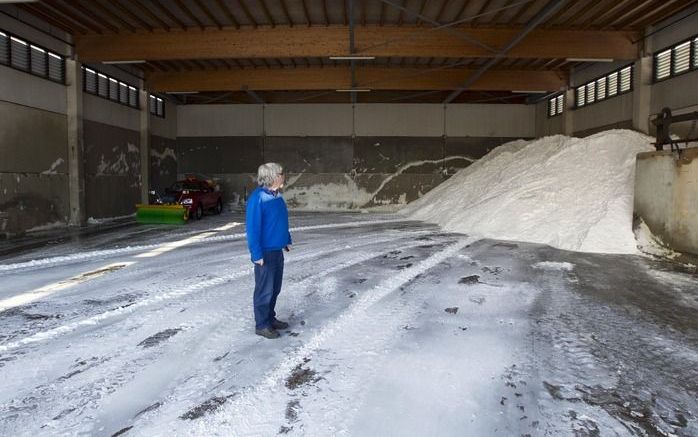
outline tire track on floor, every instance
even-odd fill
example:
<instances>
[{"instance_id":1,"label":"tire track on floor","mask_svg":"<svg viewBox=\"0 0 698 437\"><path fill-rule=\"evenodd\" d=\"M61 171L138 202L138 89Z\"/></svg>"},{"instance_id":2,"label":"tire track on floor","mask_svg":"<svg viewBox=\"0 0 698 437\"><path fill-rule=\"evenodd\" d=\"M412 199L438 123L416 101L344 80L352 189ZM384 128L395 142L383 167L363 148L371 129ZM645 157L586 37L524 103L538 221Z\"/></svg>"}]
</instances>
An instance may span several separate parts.
<instances>
[{"instance_id":1,"label":"tire track on floor","mask_svg":"<svg viewBox=\"0 0 698 437\"><path fill-rule=\"evenodd\" d=\"M244 390L228 404L221 408L220 413L201 419L189 429L179 428L169 430L176 435L189 434L201 435L215 431L225 435L272 435L278 432L280 423L276 418L282 418L288 398L282 386L293 370L305 364L307 359L321 361L320 350L337 343L337 335L344 335L338 343L347 341L346 336L360 328L360 324L368 320L368 311L379 301L395 291L402 285L412 281L416 276L425 272L452 256L476 240L476 238L465 238L411 267L405 269L377 285L371 292L366 293L344 313L324 326L317 334L301 347L290 354L255 387ZM382 325L371 323L376 338L380 337L372 347L382 343L391 336L396 326L389 320L381 318ZM362 348L367 339L355 337L351 339L352 347Z\"/></svg>"},{"instance_id":2,"label":"tire track on floor","mask_svg":"<svg viewBox=\"0 0 698 437\"><path fill-rule=\"evenodd\" d=\"M182 297L244 277L250 274L249 269L241 271L236 271L225 275L202 281L192 285L175 286L171 291L148 297L131 305L117 308L80 320L29 336L24 338L0 345L0 353L11 351L22 346L51 339L86 326L92 326L97 325L108 319L133 313L138 309ZM336 244L331 251L317 253L317 247L309 248L312 252L289 259L289 263L303 261L325 256L329 253L346 249L336 249ZM374 235L356 239L360 241L366 239L373 240L369 243L390 241L397 237L376 240ZM247 259L246 255L240 256L240 260ZM416 231L413 235L420 235ZM201 296L200 292L197 297Z\"/></svg>"},{"instance_id":3,"label":"tire track on floor","mask_svg":"<svg viewBox=\"0 0 698 437\"><path fill-rule=\"evenodd\" d=\"M186 409L194 406L184 407L177 399L186 399L188 404L193 399L200 399L200 393L211 393L222 380L234 380L233 375L237 376L242 371L230 360L223 361L217 360L222 364L211 366L218 356L246 356L262 341L252 335L254 325L251 317L244 317L244 314L250 312L249 308L240 308L235 305L228 305L225 314L216 315L216 319L229 320L244 320L243 325L237 325L237 330L243 335L241 344L234 344L232 350L228 344L232 333L236 327L216 321L207 324L216 326L208 333L206 342L212 346L205 350L198 350L199 364L199 370L192 373L201 377L197 379L193 378L177 384L173 393L169 395L175 401L167 408L160 407L154 414L158 421L176 420ZM319 272L287 286L283 291L284 311L297 314L307 306L307 289L314 285L320 285L321 281L337 272L345 270L395 250L405 250L424 244L418 240L407 244L384 246L379 250L358 254L343 262L335 261L331 267L318 266ZM320 300L330 296L319 296ZM194 336L193 342L200 341ZM348 301L351 307L353 301ZM318 305L317 299L313 304Z\"/></svg>"},{"instance_id":4,"label":"tire track on floor","mask_svg":"<svg viewBox=\"0 0 698 437\"><path fill-rule=\"evenodd\" d=\"M123 248L94 251L85 252L72 255L60 256L29 261L11 264L0 264L0 275L5 272L13 272L19 270L31 270L39 268L52 267L70 264L90 259L111 257L156 249L168 244L173 243L173 241L169 241L160 243L127 247ZM292 227L290 232L300 232L312 230L343 228L363 227L373 225L414 222L413 220L399 219L393 220L373 220L315 225ZM194 246L212 242L220 242L244 239L246 237L245 233L236 233L229 235L223 235L206 237L189 244L189 246ZM201 234L208 232L213 232L213 229L201 230Z\"/></svg>"},{"instance_id":5,"label":"tire track on floor","mask_svg":"<svg viewBox=\"0 0 698 437\"><path fill-rule=\"evenodd\" d=\"M252 325L245 316L249 311L248 305L241 305L235 300L223 298L229 293L223 292L219 296L224 303L223 307L215 301L215 307L222 310L215 314L208 311L200 312L193 318L186 318L188 325L184 336L174 337L174 343L170 343L166 348L187 351L197 350L195 361L210 364L218 351L209 347L203 350L197 347L201 342L201 336L196 333L212 325L215 329L206 336L206 343L215 346L226 345L235 327L226 322L239 320L244 322L244 326L237 330L251 332ZM89 399L91 393L103 393L103 397L110 396L123 386L129 384L152 365L158 366L165 351L145 350L135 358L130 356L125 360L110 357L110 366L123 370L109 373L109 385L105 387L98 382L81 387L81 393L70 393L66 396L62 396L63 400L57 399L50 404L70 404L72 399ZM374 239L367 244L372 245L379 245L389 242L402 243L383 246L382 251L352 255L345 262L340 258L326 257L327 253L320 255L325 260L318 264L320 273L288 285L287 295L302 294L307 285L320 280L328 275L399 247L413 247L420 242L412 242L407 245L394 239L382 241ZM90 402L83 401L71 407L80 412L87 410L99 411L95 408L89 406ZM63 424L62 429L67 427L75 431L88 431L87 425L71 425ZM258 342L253 336L246 334L246 343ZM203 376L207 376L211 373L218 377L222 372L211 372L204 368L209 371ZM299 299L294 306L302 306L303 300ZM185 385L191 376L187 373L187 377L181 384ZM211 381L211 377L205 377L206 385ZM75 415L67 412L65 418L73 417ZM183 344L180 339L186 339L188 335L190 339ZM200 384L194 387L195 391L201 389ZM95 416L90 415L90 423ZM102 340L105 344L111 342ZM157 392L158 398L162 394ZM253 347L253 344L245 347Z\"/></svg>"}]
</instances>

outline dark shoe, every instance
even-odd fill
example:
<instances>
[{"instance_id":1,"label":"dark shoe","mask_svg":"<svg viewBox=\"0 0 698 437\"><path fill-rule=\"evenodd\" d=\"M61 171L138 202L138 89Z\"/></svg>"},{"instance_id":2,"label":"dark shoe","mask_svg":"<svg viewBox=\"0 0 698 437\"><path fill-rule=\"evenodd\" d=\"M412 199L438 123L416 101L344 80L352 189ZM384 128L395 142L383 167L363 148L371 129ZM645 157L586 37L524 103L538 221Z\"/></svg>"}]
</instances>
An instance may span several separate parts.
<instances>
[{"instance_id":1,"label":"dark shoe","mask_svg":"<svg viewBox=\"0 0 698 437\"><path fill-rule=\"evenodd\" d=\"M290 326L289 325L287 322L281 321L277 319L273 319L271 324L273 329L286 329Z\"/></svg>"},{"instance_id":2,"label":"dark shoe","mask_svg":"<svg viewBox=\"0 0 698 437\"><path fill-rule=\"evenodd\" d=\"M263 329L256 329L255 331L256 335L259 335L264 337L268 339L275 339L279 337L280 337L280 335L275 329L271 328L265 328Z\"/></svg>"}]
</instances>

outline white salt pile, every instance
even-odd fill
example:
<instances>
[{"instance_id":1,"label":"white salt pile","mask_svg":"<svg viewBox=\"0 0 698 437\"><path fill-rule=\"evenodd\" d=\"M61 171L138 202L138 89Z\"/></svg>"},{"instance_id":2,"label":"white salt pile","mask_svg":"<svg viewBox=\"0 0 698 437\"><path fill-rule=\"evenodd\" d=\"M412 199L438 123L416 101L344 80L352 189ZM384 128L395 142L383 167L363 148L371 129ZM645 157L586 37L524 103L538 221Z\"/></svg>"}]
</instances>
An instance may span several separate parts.
<instances>
[{"instance_id":1,"label":"white salt pile","mask_svg":"<svg viewBox=\"0 0 698 437\"><path fill-rule=\"evenodd\" d=\"M586 252L617 253L637 253L637 247L632 225L635 161L637 153L652 150L651 138L636 132L627 130L610 130L582 139L558 135L531 141L515 141L499 147L422 197L403 208L401 212L411 218L437 223L447 230L489 238L543 243L562 249Z\"/></svg>"}]
</instances>

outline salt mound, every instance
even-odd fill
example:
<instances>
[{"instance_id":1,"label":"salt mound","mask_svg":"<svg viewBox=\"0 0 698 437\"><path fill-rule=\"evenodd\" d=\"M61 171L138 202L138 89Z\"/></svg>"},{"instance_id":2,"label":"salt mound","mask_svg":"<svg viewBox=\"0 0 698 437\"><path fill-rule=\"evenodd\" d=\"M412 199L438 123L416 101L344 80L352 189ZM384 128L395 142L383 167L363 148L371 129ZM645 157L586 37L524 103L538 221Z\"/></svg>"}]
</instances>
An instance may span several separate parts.
<instances>
[{"instance_id":1,"label":"salt mound","mask_svg":"<svg viewBox=\"0 0 698 437\"><path fill-rule=\"evenodd\" d=\"M557 135L528 142L519 140L498 147L480 160L459 172L421 198L408 205L400 211L410 218L437 223L446 230L497 239L524 241L546 244L562 249L586 252L619 253L637 253L637 248L632 226L635 161L637 153L652 150L651 138L637 132L626 130L610 130L582 139Z\"/></svg>"}]
</instances>

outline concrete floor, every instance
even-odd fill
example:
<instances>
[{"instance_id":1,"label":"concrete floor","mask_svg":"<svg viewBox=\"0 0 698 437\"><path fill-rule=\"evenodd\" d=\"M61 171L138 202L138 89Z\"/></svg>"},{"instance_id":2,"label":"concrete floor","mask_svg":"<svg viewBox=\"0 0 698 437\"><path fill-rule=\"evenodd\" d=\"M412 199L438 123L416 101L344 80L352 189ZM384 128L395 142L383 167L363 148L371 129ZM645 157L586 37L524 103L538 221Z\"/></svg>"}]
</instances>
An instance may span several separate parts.
<instances>
[{"instance_id":1,"label":"concrete floor","mask_svg":"<svg viewBox=\"0 0 698 437\"><path fill-rule=\"evenodd\" d=\"M20 241L11 251L12 241L0 244L1 302L49 289L50 293L0 311L0 366L6 379L0 398L0 435L60 434L195 435L532 435L698 435L698 279L695 268L645 257L575 253L527 243L477 239L441 232L438 228L387 214L291 214L295 249L288 254L284 289L278 308L292 323L280 340L269 341L253 336L250 303L251 280L241 215L228 213L178 227L120 224L93 232L50 232ZM66 284L70 287L52 289L46 284Z\"/></svg>"}]
</instances>

